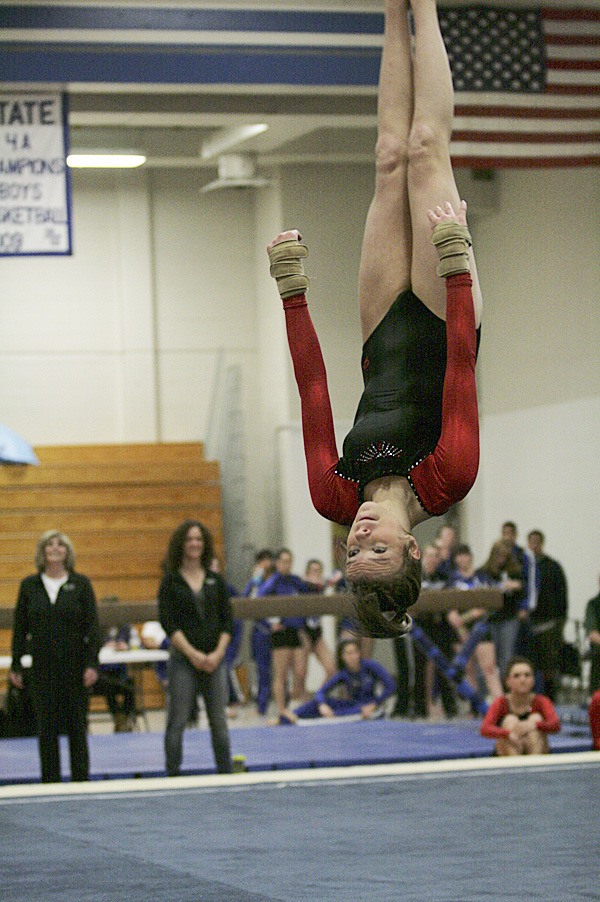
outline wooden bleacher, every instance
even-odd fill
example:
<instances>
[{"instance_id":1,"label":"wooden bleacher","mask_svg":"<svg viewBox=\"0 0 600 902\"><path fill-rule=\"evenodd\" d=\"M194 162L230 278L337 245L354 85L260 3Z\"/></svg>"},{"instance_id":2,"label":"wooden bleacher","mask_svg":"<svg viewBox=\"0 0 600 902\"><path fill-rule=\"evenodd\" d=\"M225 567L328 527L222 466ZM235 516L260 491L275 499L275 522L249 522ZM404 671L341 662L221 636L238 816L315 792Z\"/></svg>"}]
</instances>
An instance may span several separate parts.
<instances>
[{"instance_id":1,"label":"wooden bleacher","mask_svg":"<svg viewBox=\"0 0 600 902\"><path fill-rule=\"evenodd\" d=\"M215 550L221 555L223 548L222 506L219 463L205 459L203 445L199 443L156 443L150 444L59 446L35 448L41 466L0 465L0 509L2 513L2 529L0 533L0 606L14 607L21 579L34 571L33 559L37 540L44 531L55 528L67 534L75 547L78 570L91 579L98 600L115 595L121 602L143 602L155 599L161 574L160 567L171 531L186 518L197 518L210 529L215 539ZM10 652L10 631L2 630L0 634L0 653ZM156 681L149 680L149 689L162 704L162 692Z\"/></svg>"}]
</instances>

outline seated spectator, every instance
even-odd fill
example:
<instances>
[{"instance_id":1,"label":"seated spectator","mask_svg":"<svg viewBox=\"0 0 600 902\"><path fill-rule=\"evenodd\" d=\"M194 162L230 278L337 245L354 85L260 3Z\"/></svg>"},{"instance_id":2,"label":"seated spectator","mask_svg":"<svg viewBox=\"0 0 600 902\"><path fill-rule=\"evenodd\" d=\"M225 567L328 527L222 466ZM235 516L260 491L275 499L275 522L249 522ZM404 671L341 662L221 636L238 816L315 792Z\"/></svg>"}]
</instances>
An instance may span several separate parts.
<instances>
[{"instance_id":1,"label":"seated spectator","mask_svg":"<svg viewBox=\"0 0 600 902\"><path fill-rule=\"evenodd\" d=\"M479 666L490 698L494 699L502 695L502 687L497 666L495 648L488 630L476 646L473 654L467 665L466 677L473 687L477 690L477 678L475 663ZM474 568L472 551L468 545L462 544L455 549L455 567L448 581L447 587L464 590L480 588L486 585L485 581ZM460 614L456 611L449 612L448 620L463 643L468 638L470 630L486 615L486 610L474 608Z\"/></svg>"},{"instance_id":2,"label":"seated spectator","mask_svg":"<svg viewBox=\"0 0 600 902\"><path fill-rule=\"evenodd\" d=\"M148 621L143 624L140 637L142 646L147 649L152 650L167 650L170 646L170 642L166 634L159 621ZM167 666L167 661L157 661L154 666L157 678L165 691L168 685Z\"/></svg>"},{"instance_id":3,"label":"seated spectator","mask_svg":"<svg viewBox=\"0 0 600 902\"><path fill-rule=\"evenodd\" d=\"M297 708L290 719L293 723L299 718L333 717L338 716L359 715L364 719L370 719L382 714L382 704L394 693L396 688L394 679L385 668L376 661L362 658L358 640L348 639L341 643L338 650L339 671L330 678L316 693L314 699Z\"/></svg>"},{"instance_id":4,"label":"seated spectator","mask_svg":"<svg viewBox=\"0 0 600 902\"><path fill-rule=\"evenodd\" d=\"M302 645L303 667L301 672L306 676L310 654L314 654L324 671L327 679L333 676L336 668L332 652L324 639L320 616L313 616L305 619L303 627L300 632ZM306 563L304 578L305 582L318 593L323 593L326 588L323 563L317 559L311 559Z\"/></svg>"},{"instance_id":5,"label":"seated spectator","mask_svg":"<svg viewBox=\"0 0 600 902\"><path fill-rule=\"evenodd\" d=\"M129 675L126 664L101 664L99 668L99 676L92 690L92 695L104 695L113 719L115 732L131 732L135 725L135 693L133 681ZM101 648L115 651L127 651L130 646L131 627L125 624L110 629Z\"/></svg>"},{"instance_id":6,"label":"seated spectator","mask_svg":"<svg viewBox=\"0 0 600 902\"><path fill-rule=\"evenodd\" d=\"M505 677L506 693L493 702L483 720L480 731L482 736L496 740L495 755L502 756L548 754L550 750L546 734L560 731L560 722L552 701L545 696L534 694L534 671L531 662L527 658L515 657L509 662Z\"/></svg>"},{"instance_id":7,"label":"seated spectator","mask_svg":"<svg viewBox=\"0 0 600 902\"><path fill-rule=\"evenodd\" d=\"M590 654L591 664L589 688L590 695L593 695L600 687L600 591L595 597L589 600L586 606L584 618L584 628L586 636L590 644Z\"/></svg>"}]
</instances>

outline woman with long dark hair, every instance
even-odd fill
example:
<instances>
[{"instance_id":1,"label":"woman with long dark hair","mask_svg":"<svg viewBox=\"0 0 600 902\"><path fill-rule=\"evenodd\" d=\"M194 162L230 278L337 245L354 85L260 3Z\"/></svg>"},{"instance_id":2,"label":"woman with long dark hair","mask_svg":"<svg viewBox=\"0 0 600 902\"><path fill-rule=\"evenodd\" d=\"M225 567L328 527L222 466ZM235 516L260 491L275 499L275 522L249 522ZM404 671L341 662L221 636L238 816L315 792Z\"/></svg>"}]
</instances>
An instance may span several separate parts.
<instances>
[{"instance_id":1,"label":"woman with long dark hair","mask_svg":"<svg viewBox=\"0 0 600 902\"><path fill-rule=\"evenodd\" d=\"M209 568L215 554L213 540L207 528L198 521L190 519L180 524L171 536L163 566L164 575L158 593L160 622L171 643L168 670L168 709L165 736L166 769L169 777L180 774L183 752L183 737L185 728L195 710L197 694L203 695L211 733L212 744L218 773L231 773L232 765L226 710L228 695L227 673L224 657L232 635L232 617L229 592L222 577Z\"/></svg>"}]
</instances>

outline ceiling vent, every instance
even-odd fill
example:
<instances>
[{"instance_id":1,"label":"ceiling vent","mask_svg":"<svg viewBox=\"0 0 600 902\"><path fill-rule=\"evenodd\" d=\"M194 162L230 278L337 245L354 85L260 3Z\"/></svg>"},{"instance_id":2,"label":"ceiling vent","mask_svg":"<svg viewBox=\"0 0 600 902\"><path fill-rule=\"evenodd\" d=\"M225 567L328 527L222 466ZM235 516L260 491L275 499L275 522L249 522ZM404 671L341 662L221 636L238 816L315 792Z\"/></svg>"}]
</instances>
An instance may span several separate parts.
<instances>
[{"instance_id":1,"label":"ceiling vent","mask_svg":"<svg viewBox=\"0 0 600 902\"><path fill-rule=\"evenodd\" d=\"M255 176L255 164L251 157L241 154L230 154L221 156L218 160L218 178L201 188L202 193L223 189L238 188L262 188L271 185L271 180Z\"/></svg>"}]
</instances>

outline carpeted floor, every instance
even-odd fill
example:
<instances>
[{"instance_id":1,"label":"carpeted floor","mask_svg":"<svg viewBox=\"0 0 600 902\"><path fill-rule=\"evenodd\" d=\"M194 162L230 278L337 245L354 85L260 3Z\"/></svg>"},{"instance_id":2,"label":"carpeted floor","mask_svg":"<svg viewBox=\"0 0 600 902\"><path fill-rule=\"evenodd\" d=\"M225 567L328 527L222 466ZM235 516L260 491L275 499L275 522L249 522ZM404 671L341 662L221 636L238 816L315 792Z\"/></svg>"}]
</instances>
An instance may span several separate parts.
<instances>
[{"instance_id":1,"label":"carpeted floor","mask_svg":"<svg viewBox=\"0 0 600 902\"><path fill-rule=\"evenodd\" d=\"M600 753L530 759L525 763L487 761L289 773L153 781L155 790L145 789L146 780L89 785L88 795L43 796L43 787L6 787L0 800L0 828L4 847L0 867L0 896L13 902L69 902L137 900L144 902L264 902L277 899L292 902L392 902L505 902L569 902L598 899L598 862ZM27 791L41 793L33 799L17 795ZM79 791L73 785L52 792Z\"/></svg>"}]
</instances>

